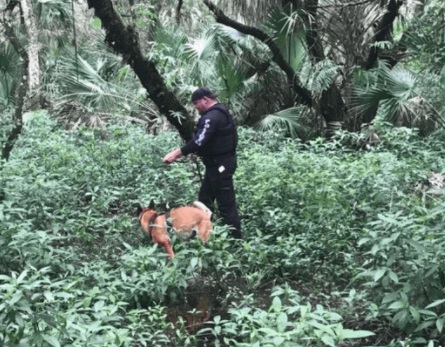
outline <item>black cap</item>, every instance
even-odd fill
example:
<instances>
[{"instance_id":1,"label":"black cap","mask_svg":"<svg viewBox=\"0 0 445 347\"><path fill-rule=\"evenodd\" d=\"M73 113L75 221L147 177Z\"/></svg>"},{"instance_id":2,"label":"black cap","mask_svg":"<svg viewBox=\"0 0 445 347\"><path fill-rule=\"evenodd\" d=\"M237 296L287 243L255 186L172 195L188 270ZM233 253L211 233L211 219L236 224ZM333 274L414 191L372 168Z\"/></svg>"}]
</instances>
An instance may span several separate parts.
<instances>
[{"instance_id":1,"label":"black cap","mask_svg":"<svg viewBox=\"0 0 445 347\"><path fill-rule=\"evenodd\" d=\"M208 97L214 99L216 99L217 95L212 92L209 87L201 87L197 89L192 93L191 101L194 102L204 97Z\"/></svg>"}]
</instances>

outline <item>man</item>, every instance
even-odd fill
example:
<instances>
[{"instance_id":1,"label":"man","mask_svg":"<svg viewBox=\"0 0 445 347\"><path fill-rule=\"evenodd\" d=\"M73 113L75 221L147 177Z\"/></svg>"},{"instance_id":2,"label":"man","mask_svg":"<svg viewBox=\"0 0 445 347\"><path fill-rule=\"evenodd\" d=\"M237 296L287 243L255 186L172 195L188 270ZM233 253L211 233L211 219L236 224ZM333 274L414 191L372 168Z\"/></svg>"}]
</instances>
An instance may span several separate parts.
<instances>
[{"instance_id":1,"label":"man","mask_svg":"<svg viewBox=\"0 0 445 347\"><path fill-rule=\"evenodd\" d=\"M212 209L215 199L217 203L219 212L224 223L232 227L232 237L242 239L240 221L236 204L233 182L233 175L237 167L236 154L236 149L238 137L234 122L230 113L216 98L215 94L207 87L201 87L193 92L191 100L201 116L198 122L193 138L181 148L168 153L163 159L165 163L170 164L182 156L195 153L201 157L206 168L205 175L201 185L198 199L207 206Z\"/></svg>"}]
</instances>

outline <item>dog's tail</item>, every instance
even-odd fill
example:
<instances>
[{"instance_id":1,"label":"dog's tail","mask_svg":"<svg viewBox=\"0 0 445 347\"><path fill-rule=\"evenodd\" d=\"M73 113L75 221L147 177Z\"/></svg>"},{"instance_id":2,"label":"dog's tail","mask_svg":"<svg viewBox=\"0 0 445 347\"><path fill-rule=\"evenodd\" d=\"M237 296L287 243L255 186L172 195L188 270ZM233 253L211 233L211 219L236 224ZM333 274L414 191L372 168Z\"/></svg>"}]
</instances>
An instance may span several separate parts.
<instances>
[{"instance_id":1,"label":"dog's tail","mask_svg":"<svg viewBox=\"0 0 445 347\"><path fill-rule=\"evenodd\" d=\"M210 219L212 216L212 211L205 205L202 202L198 201L194 201L192 205L202 210L208 214L209 214Z\"/></svg>"}]
</instances>

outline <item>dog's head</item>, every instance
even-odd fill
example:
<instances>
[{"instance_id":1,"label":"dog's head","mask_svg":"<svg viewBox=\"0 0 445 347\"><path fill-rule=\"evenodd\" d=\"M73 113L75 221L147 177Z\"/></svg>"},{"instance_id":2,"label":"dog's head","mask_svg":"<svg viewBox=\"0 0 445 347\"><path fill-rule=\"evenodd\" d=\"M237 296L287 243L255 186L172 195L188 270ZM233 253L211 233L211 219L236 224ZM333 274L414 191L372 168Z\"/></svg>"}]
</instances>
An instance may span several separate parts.
<instances>
[{"instance_id":1,"label":"dog's head","mask_svg":"<svg viewBox=\"0 0 445 347\"><path fill-rule=\"evenodd\" d=\"M148 207L143 207L138 203L134 204L133 206L136 210L136 216L138 216L140 218L142 214L150 210L156 212L155 207L154 201L152 200L151 200Z\"/></svg>"},{"instance_id":2,"label":"dog's head","mask_svg":"<svg viewBox=\"0 0 445 347\"><path fill-rule=\"evenodd\" d=\"M143 207L139 204L135 204L134 206L136 209L136 215L139 219L140 222L143 216L145 217L149 215L153 215L157 214L157 211L155 209L155 205L153 201L152 199L147 207Z\"/></svg>"},{"instance_id":3,"label":"dog's head","mask_svg":"<svg viewBox=\"0 0 445 347\"><path fill-rule=\"evenodd\" d=\"M147 232L148 232L153 219L157 217L158 213L155 209L154 201L152 199L148 207L143 207L139 204L135 204L136 210L136 211L141 227Z\"/></svg>"}]
</instances>

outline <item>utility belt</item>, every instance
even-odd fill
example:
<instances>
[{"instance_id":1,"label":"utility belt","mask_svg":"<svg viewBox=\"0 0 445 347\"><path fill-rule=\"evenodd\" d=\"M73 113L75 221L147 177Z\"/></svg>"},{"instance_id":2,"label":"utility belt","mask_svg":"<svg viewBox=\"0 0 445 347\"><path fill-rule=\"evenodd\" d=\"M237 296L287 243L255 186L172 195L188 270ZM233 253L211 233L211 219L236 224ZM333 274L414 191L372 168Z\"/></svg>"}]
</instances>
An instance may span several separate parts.
<instances>
[{"instance_id":1,"label":"utility belt","mask_svg":"<svg viewBox=\"0 0 445 347\"><path fill-rule=\"evenodd\" d=\"M201 158L203 162L206 167L213 167L218 166L222 164L227 160L232 158L236 156L236 155L235 151L231 151L226 153L209 156L201 156Z\"/></svg>"}]
</instances>

